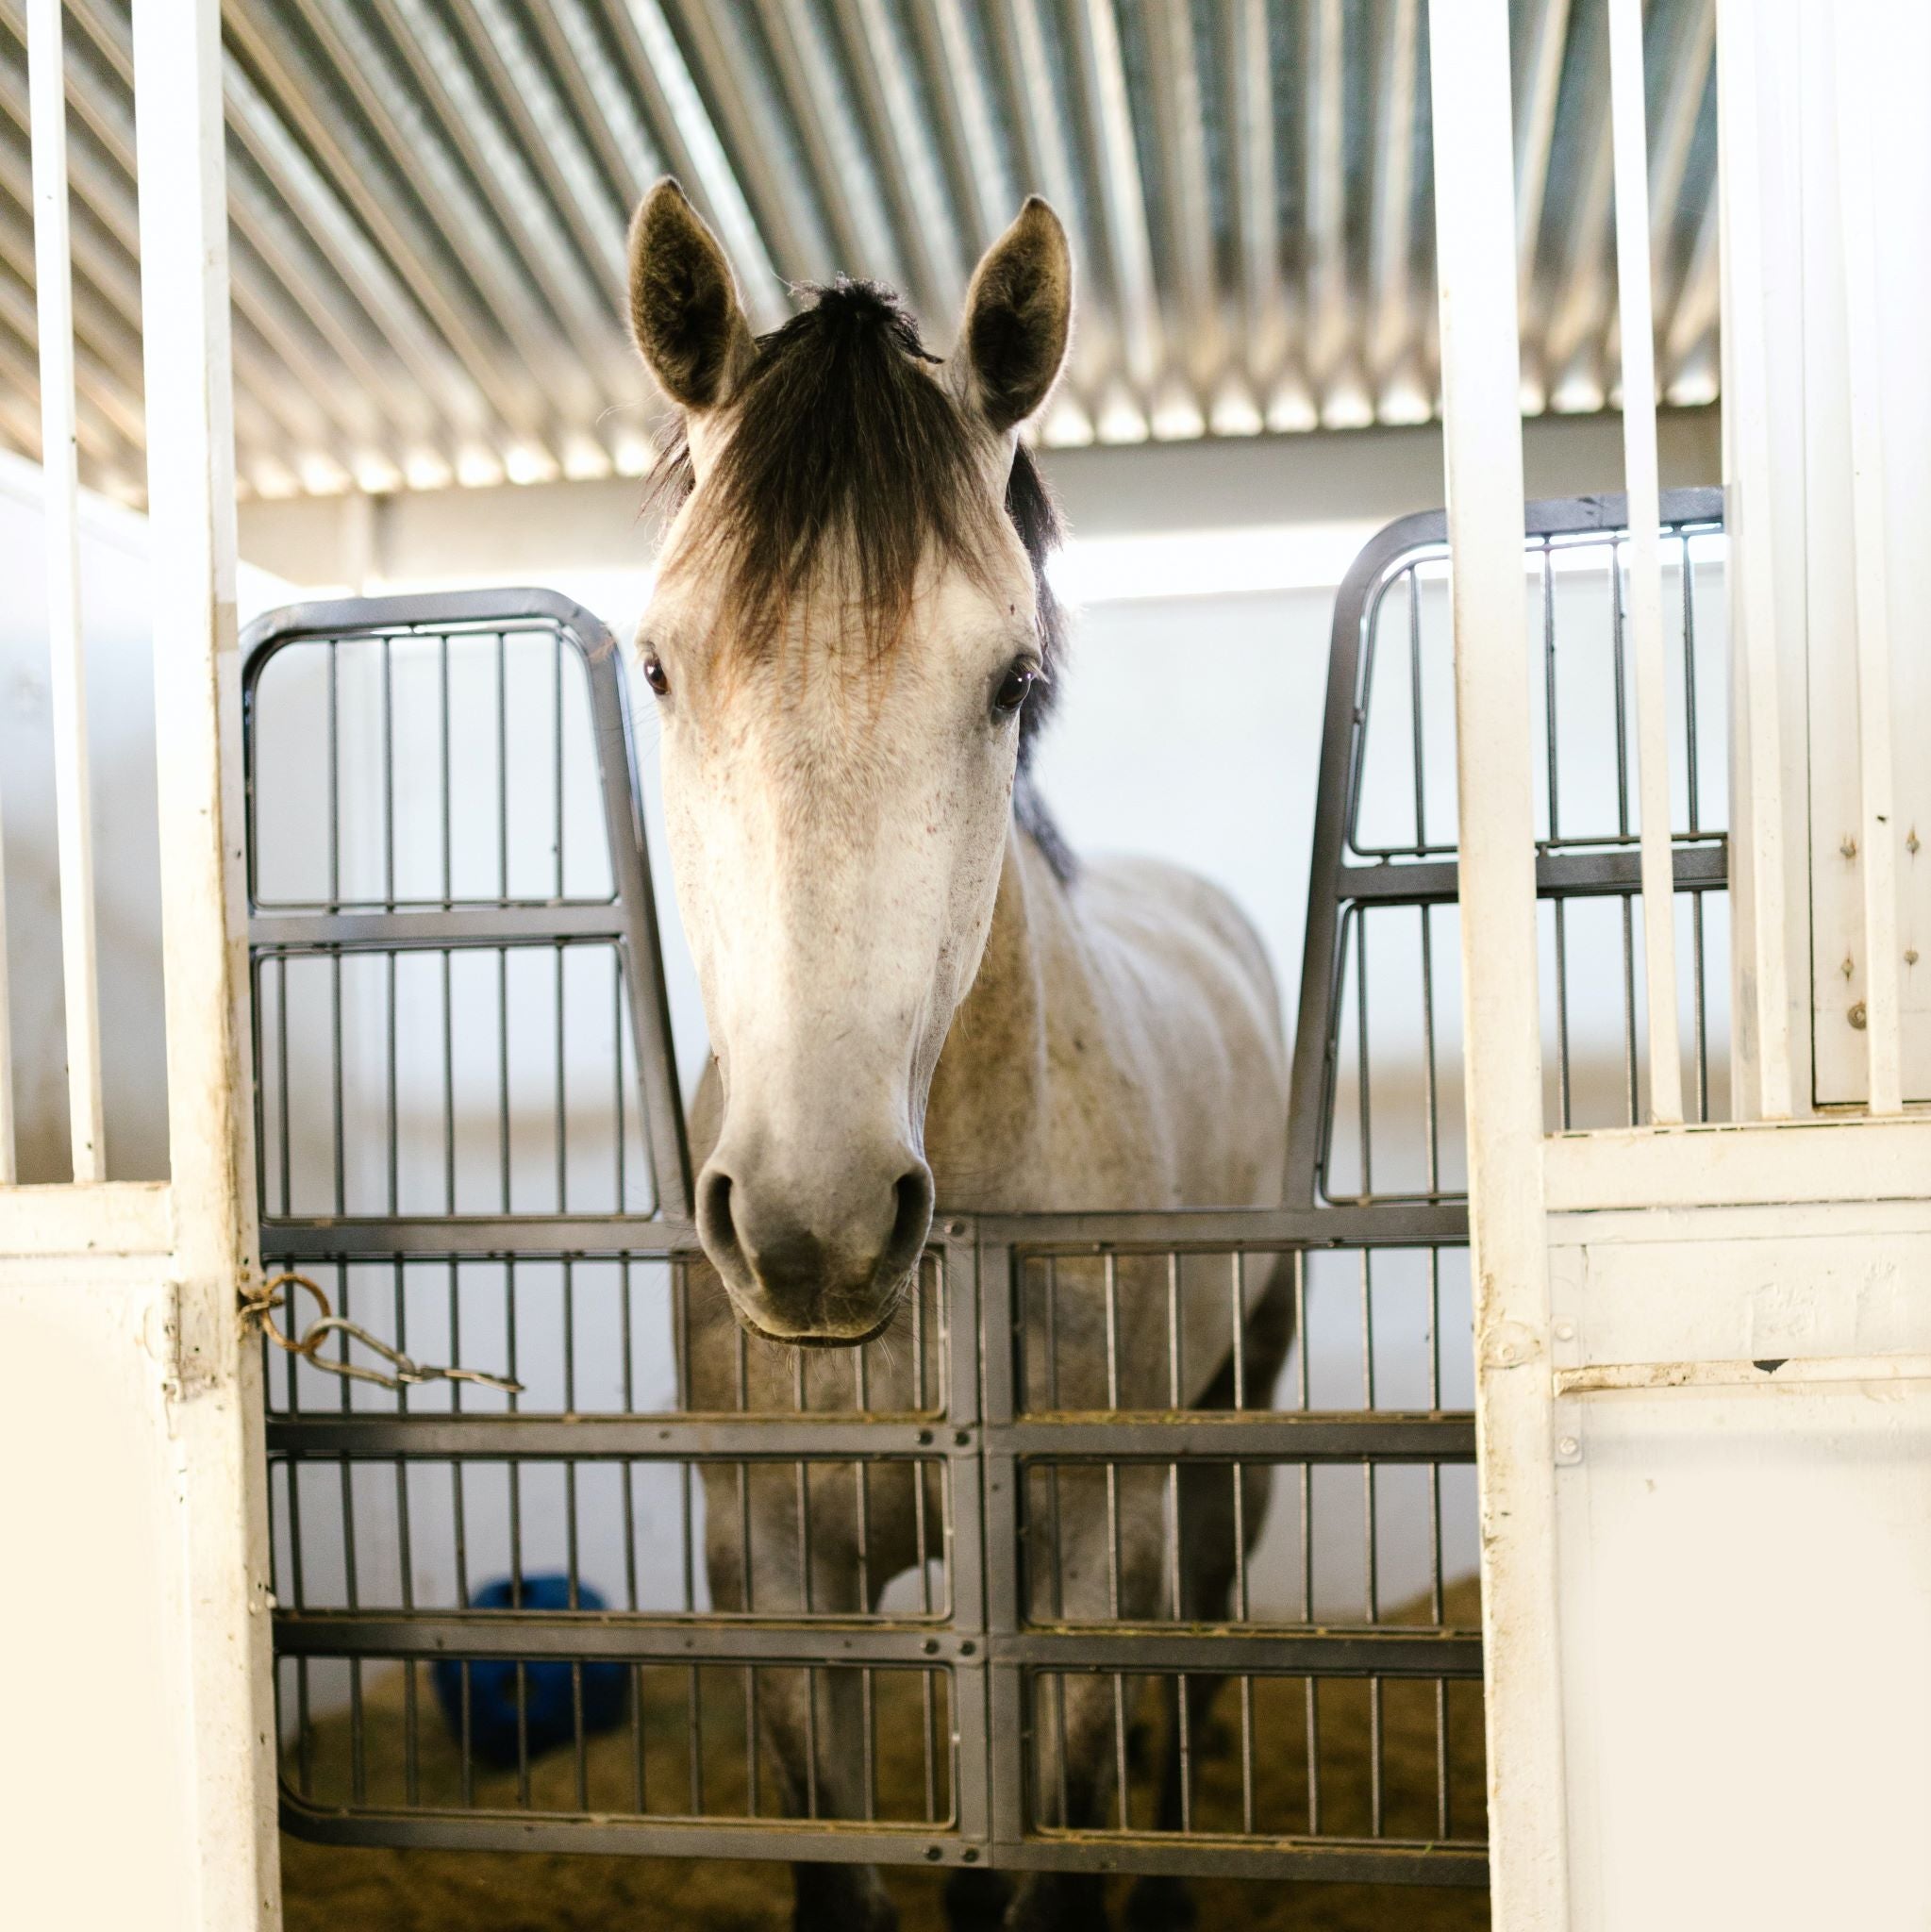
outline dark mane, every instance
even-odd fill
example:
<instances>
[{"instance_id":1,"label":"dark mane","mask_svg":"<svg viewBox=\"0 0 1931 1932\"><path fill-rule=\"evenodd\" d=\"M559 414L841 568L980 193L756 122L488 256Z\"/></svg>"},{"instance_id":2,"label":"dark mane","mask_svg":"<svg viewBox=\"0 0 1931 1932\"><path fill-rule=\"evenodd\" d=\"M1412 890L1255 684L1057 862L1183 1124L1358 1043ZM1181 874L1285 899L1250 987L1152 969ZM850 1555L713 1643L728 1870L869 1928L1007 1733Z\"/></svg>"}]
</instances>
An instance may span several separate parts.
<instances>
[{"instance_id":1,"label":"dark mane","mask_svg":"<svg viewBox=\"0 0 1931 1932\"><path fill-rule=\"evenodd\" d=\"M756 653L772 648L794 602L828 581L833 594L857 614L863 643L874 661L887 657L902 639L927 547L953 558L983 584L990 575L991 516L986 508L976 434L949 392L930 377L918 326L888 288L841 277L830 286L806 289L810 305L764 337L729 406L741 429L725 442L707 487L711 508L689 560L716 571L727 590L724 621L734 649ZM1028 699L1021 722L1022 771L1050 708L1064 625L1043 569L1062 532L1057 508L1029 450L1018 447L1004 506L1034 568L1040 651L1047 674ZM651 476L646 502L669 515L693 486L689 450L680 432L664 449ZM1057 866L1065 853L1023 781L1018 814Z\"/></svg>"}]
</instances>

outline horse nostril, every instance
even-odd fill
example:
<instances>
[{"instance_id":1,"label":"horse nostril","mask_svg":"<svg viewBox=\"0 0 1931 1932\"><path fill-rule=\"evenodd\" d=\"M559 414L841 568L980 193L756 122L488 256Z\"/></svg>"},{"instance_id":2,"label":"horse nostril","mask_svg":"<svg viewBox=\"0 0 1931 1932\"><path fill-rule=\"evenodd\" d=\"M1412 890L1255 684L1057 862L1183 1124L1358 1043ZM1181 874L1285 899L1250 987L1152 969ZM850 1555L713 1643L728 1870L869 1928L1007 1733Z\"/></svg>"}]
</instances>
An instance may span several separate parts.
<instances>
[{"instance_id":1,"label":"horse nostril","mask_svg":"<svg viewBox=\"0 0 1931 1932\"><path fill-rule=\"evenodd\" d=\"M713 1165L707 1168L700 1177L697 1193L697 1221L700 1239L723 1272L732 1272L731 1264L743 1267L743 1256L732 1211L733 1180L730 1174Z\"/></svg>"},{"instance_id":2,"label":"horse nostril","mask_svg":"<svg viewBox=\"0 0 1931 1932\"><path fill-rule=\"evenodd\" d=\"M934 1191L930 1172L923 1164L900 1176L894 1187L896 1208L893 1225L883 1259L889 1271L907 1272L916 1265L929 1231L934 1201Z\"/></svg>"}]
</instances>

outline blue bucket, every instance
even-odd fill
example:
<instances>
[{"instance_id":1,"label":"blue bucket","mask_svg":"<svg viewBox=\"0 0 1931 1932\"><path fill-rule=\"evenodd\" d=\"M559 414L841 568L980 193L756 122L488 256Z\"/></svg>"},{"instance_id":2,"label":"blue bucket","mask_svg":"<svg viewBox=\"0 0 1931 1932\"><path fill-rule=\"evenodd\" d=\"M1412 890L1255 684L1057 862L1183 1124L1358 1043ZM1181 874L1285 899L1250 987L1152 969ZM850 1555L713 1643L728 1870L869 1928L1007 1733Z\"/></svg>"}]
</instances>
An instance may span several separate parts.
<instances>
[{"instance_id":1,"label":"blue bucket","mask_svg":"<svg viewBox=\"0 0 1931 1932\"><path fill-rule=\"evenodd\" d=\"M442 1658L432 1666L435 1692L452 1734L460 1741L464 1727L465 1674L467 1678L468 1727L472 1755L493 1768L512 1768L519 1762L519 1674L522 1685L522 1733L530 1758L574 1740L576 1729L573 1671L580 1674L583 1731L587 1737L612 1730L623 1722L625 1710L627 1667L617 1663L584 1661ZM515 1607L526 1611L553 1612L573 1608L568 1577L548 1574L523 1577ZM509 1611L512 1607L512 1582L507 1577L487 1584L472 1594L471 1609ZM600 1593L579 1583L574 1607L593 1612L608 1607Z\"/></svg>"}]
</instances>

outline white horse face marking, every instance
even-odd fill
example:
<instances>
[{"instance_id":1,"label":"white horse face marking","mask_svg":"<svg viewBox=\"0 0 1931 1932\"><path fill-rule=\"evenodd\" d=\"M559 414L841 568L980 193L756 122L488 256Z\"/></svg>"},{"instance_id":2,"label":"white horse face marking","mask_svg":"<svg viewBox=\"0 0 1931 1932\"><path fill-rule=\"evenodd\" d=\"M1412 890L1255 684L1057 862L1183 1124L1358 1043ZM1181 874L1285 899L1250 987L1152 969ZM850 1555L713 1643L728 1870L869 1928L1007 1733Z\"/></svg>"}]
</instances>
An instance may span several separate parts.
<instances>
[{"instance_id":1,"label":"white horse face marking","mask_svg":"<svg viewBox=\"0 0 1931 1932\"><path fill-rule=\"evenodd\" d=\"M1041 665L1033 565L1003 507L1016 423L1042 400L1063 355L1069 291L1063 235L1043 204L1031 205L975 275L960 356L941 371L926 366L871 293L833 290L787 351L751 347L717 246L674 189L658 188L633 228L633 320L641 349L686 411L693 489L670 529L638 646L661 715L661 765L674 872L722 1078L724 1120L698 1183L698 1233L746 1325L781 1341L856 1343L886 1325L917 1267L929 1227L934 1188L923 1147L926 1101L941 1047L983 958L1004 860L1024 704ZM814 449L812 439L843 434L850 450Z\"/></svg>"}]
</instances>

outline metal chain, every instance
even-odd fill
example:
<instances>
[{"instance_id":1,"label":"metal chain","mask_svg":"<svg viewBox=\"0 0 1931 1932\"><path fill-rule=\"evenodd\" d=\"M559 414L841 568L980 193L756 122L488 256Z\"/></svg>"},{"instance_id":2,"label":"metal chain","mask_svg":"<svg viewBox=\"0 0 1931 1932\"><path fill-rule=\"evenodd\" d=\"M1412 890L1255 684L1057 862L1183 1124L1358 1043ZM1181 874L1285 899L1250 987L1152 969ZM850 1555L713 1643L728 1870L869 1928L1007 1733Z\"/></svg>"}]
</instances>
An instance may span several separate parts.
<instances>
[{"instance_id":1,"label":"metal chain","mask_svg":"<svg viewBox=\"0 0 1931 1932\"><path fill-rule=\"evenodd\" d=\"M327 1295L318 1284L304 1274L288 1271L272 1278L256 1293L239 1296L242 1317L258 1319L267 1339L286 1352L308 1360L318 1369L341 1377L366 1381L394 1391L438 1380L470 1383L513 1394L522 1392L524 1385L513 1379L466 1368L421 1364L349 1318L335 1314ZM291 1306L285 1289L297 1286L312 1295L323 1311L296 1341L282 1333L274 1323L273 1310ZM390 1364L391 1372L320 1356L319 1349L331 1333L340 1333L364 1345Z\"/></svg>"}]
</instances>

